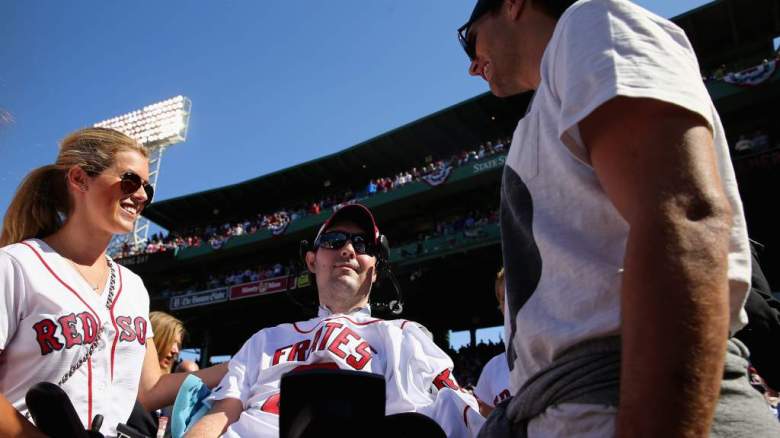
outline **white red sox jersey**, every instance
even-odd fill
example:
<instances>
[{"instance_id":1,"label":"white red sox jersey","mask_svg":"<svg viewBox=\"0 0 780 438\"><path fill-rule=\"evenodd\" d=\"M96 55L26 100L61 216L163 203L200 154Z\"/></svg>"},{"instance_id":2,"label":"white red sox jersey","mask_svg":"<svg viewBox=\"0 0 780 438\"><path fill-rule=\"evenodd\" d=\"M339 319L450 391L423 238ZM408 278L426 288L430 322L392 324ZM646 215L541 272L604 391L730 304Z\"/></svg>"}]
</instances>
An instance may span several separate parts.
<instances>
[{"instance_id":1,"label":"white red sox jersey","mask_svg":"<svg viewBox=\"0 0 780 438\"><path fill-rule=\"evenodd\" d=\"M109 310L106 305L109 284L99 296L68 262L41 240L32 239L0 248L0 351L0 391L23 415L27 413L24 394L33 384L43 381L57 383L80 358L84 357L102 326L103 333L93 355L62 385L84 425L88 427L96 413L105 416L101 432L107 436L116 436L116 424L127 421L137 396L147 339L153 336L149 319L149 299L140 277L115 263L116 281L113 304Z\"/></svg>"},{"instance_id":2,"label":"white red sox jersey","mask_svg":"<svg viewBox=\"0 0 780 438\"><path fill-rule=\"evenodd\" d=\"M232 397L241 401L244 409L237 421L230 426L223 437L278 437L278 414L280 398L280 380L283 374L309 368L335 368L369 372L386 376L386 415L414 411L429 416L441 426L448 437L474 437L485 420L480 416L476 399L469 393L459 387L451 373L453 362L416 323L404 320L387 321L371 317L367 309L346 314L330 314L323 309L318 317L306 321L281 325L261 330L251 337L230 362L228 372L210 397L213 401Z\"/></svg>"},{"instance_id":3,"label":"white red sox jersey","mask_svg":"<svg viewBox=\"0 0 780 438\"><path fill-rule=\"evenodd\" d=\"M484 403L493 407L510 396L509 385L509 370L505 351L492 358L483 368L474 391L475 396Z\"/></svg>"}]
</instances>

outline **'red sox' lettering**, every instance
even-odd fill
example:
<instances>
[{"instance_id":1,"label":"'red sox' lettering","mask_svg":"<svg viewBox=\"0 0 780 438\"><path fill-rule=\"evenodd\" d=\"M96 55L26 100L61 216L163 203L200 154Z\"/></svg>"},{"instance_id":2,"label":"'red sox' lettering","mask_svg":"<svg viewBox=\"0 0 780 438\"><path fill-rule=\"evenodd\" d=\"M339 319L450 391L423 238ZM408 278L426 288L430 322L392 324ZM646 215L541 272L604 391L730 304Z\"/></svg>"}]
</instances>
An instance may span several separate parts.
<instances>
[{"instance_id":1,"label":"'red sox' lettering","mask_svg":"<svg viewBox=\"0 0 780 438\"><path fill-rule=\"evenodd\" d=\"M98 335L98 323L95 317L88 311L77 314L72 313L63 315L56 319L43 319L32 325L42 355L46 355L64 348L69 349L75 346L92 344ZM141 317L118 316L115 321L120 329L120 341L127 342L138 342L143 346L145 342L147 329L147 322Z\"/></svg>"},{"instance_id":2,"label":"'red sox' lettering","mask_svg":"<svg viewBox=\"0 0 780 438\"><path fill-rule=\"evenodd\" d=\"M293 344L282 347L276 350L273 356L272 365L276 365L283 362L304 362L312 352L327 350L340 358L345 360L346 364L356 370L362 370L372 358L371 348L367 341L363 340L358 333L338 322L326 322L322 327L318 329L311 340L307 339Z\"/></svg>"}]
</instances>

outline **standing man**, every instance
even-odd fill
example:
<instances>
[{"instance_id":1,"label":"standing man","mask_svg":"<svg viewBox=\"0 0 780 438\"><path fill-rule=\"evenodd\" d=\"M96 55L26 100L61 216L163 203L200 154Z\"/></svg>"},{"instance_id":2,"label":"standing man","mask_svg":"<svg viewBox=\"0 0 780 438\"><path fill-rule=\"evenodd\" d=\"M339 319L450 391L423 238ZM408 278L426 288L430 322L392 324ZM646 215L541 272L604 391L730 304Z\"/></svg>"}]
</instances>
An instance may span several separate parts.
<instances>
[{"instance_id":1,"label":"standing man","mask_svg":"<svg viewBox=\"0 0 780 438\"><path fill-rule=\"evenodd\" d=\"M750 280L750 255L744 215L721 121L702 81L694 51L681 28L625 0L479 0L468 22L458 32L471 62L468 73L485 79L496 96L507 96L535 89L533 102L515 130L502 181L501 220L508 307L506 320L512 399L503 412L495 411L483 433L502 422L516 434L535 436L599 437L768 436L779 428L746 380L746 348L729 337L747 322L743 307Z\"/></svg>"},{"instance_id":2,"label":"standing man","mask_svg":"<svg viewBox=\"0 0 780 438\"><path fill-rule=\"evenodd\" d=\"M315 277L320 306L319 315L309 320L262 329L249 339L229 363L228 373L211 396L214 403L209 413L199 420L187 435L188 438L217 437L279 437L280 378L286 373L315 368L330 368L361 371L384 375L386 382L386 415L413 412L425 415L435 420L448 437L474 437L485 420L479 415L477 401L464 390L460 389L451 374L453 361L437 346L424 328L416 323L404 320L385 321L371 316L369 298L372 286L377 278L378 263L387 263L383 240L372 214L365 206L354 204L339 209L322 226L311 247L305 254L305 264Z\"/></svg>"}]
</instances>

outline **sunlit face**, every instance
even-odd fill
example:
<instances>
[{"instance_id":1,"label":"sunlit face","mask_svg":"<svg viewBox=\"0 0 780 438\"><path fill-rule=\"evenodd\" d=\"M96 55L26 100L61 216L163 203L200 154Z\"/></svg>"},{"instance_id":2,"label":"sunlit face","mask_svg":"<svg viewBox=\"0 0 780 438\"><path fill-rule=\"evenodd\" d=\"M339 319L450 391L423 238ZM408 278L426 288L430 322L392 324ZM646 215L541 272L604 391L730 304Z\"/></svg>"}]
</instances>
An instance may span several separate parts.
<instances>
[{"instance_id":1,"label":"sunlit face","mask_svg":"<svg viewBox=\"0 0 780 438\"><path fill-rule=\"evenodd\" d=\"M148 161L142 154L136 151L127 150L116 153L114 165L97 175L88 179L88 187L83 197L82 208L88 222L96 225L100 230L113 234L122 234L132 231L135 223L144 207L147 196L142 186L132 194L124 194L120 186L121 176L127 172L133 172L140 176L144 181L148 181L149 176Z\"/></svg>"},{"instance_id":2,"label":"sunlit face","mask_svg":"<svg viewBox=\"0 0 780 438\"><path fill-rule=\"evenodd\" d=\"M474 46L476 55L469 67L469 74L482 77L489 85L492 93L499 97L505 97L538 88L539 80L540 58L545 46L540 47L536 36L530 33L535 31L528 26L519 24L517 17L513 18L513 10L505 3L498 12L485 14L469 27L468 38ZM524 7L518 13L528 15L530 8Z\"/></svg>"},{"instance_id":3,"label":"sunlit face","mask_svg":"<svg viewBox=\"0 0 780 438\"><path fill-rule=\"evenodd\" d=\"M374 269L376 262L376 257L366 254L360 254L355 251L351 242L347 242L341 249L332 249L320 248L315 251L308 251L306 258L309 270L315 275L321 304L327 306L336 312L336 308L347 307L345 311L358 306L363 306L367 301L371 286L376 279L376 273ZM365 231L352 222L343 222L330 227L327 231L342 231L350 233L360 233Z\"/></svg>"},{"instance_id":4,"label":"sunlit face","mask_svg":"<svg viewBox=\"0 0 780 438\"><path fill-rule=\"evenodd\" d=\"M182 340L181 334L177 334L175 339L168 351L164 351L159 359L160 368L163 370L170 371L172 366L178 358L180 352Z\"/></svg>"}]
</instances>

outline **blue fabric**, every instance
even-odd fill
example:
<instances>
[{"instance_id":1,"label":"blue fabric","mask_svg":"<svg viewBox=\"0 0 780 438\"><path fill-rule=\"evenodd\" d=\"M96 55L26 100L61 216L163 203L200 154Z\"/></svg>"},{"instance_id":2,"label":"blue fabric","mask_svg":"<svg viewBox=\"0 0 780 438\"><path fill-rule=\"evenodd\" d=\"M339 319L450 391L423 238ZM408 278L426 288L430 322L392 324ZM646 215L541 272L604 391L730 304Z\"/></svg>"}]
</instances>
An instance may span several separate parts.
<instances>
[{"instance_id":1,"label":"blue fabric","mask_svg":"<svg viewBox=\"0 0 780 438\"><path fill-rule=\"evenodd\" d=\"M172 438L179 438L183 436L189 426L195 423L209 411L211 407L211 402L205 399L210 395L211 391L204 383L201 379L192 374L187 376L181 385L176 398L170 418L171 434Z\"/></svg>"}]
</instances>

